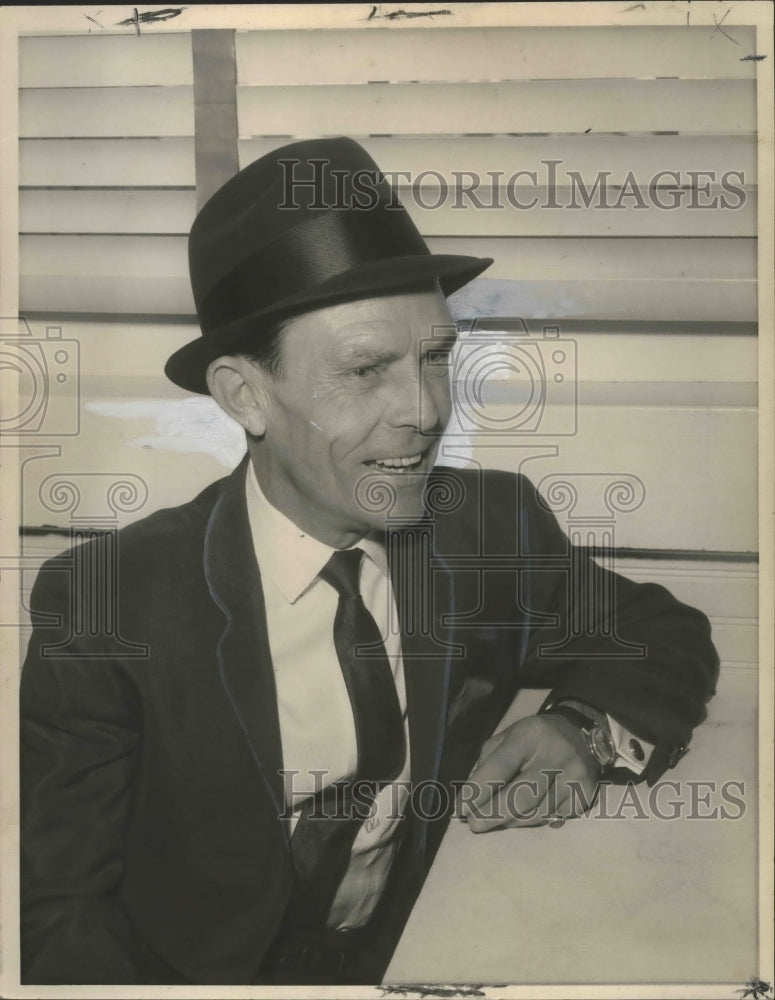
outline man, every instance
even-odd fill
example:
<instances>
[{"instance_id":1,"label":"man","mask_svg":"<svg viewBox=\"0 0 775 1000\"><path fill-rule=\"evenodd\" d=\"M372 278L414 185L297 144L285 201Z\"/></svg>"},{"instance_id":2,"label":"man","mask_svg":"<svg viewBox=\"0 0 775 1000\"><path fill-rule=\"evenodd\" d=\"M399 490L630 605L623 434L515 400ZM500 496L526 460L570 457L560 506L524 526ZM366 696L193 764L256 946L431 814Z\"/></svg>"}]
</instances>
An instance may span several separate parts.
<instances>
[{"instance_id":1,"label":"man","mask_svg":"<svg viewBox=\"0 0 775 1000\"><path fill-rule=\"evenodd\" d=\"M524 476L434 467L436 450L451 411L448 359L456 336L444 297L485 269L490 260L432 254L366 152L350 139L299 142L263 157L232 178L199 212L190 237L190 272L203 335L171 356L165 371L177 385L212 396L246 431L248 454L233 474L181 507L164 511L45 564L32 597L36 625L22 677L23 980L36 983L230 983L379 982L449 820L456 794L472 831L562 821L590 803L599 779L657 778L680 758L712 692L718 665L705 616L676 602L664 589L615 577L570 547L554 518ZM490 736L521 686L552 689L541 712ZM115 627L73 629L111 584L118 591Z\"/></svg>"}]
</instances>

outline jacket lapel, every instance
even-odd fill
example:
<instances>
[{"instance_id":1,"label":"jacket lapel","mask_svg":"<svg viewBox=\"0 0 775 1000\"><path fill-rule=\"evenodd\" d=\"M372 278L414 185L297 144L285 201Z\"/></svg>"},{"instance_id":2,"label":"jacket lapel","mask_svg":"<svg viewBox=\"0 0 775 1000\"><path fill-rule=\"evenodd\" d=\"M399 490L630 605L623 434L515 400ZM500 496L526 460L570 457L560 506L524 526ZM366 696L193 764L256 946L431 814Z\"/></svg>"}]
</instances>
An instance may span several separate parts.
<instances>
[{"instance_id":1,"label":"jacket lapel","mask_svg":"<svg viewBox=\"0 0 775 1000\"><path fill-rule=\"evenodd\" d=\"M444 624L454 607L451 572L432 553L432 521L424 521L420 524L388 534L388 552L400 626L406 688L411 752L411 774L413 787L424 781L437 779L443 747L448 707L450 677L453 654L460 651L454 643L451 628Z\"/></svg>"},{"instance_id":2,"label":"jacket lapel","mask_svg":"<svg viewBox=\"0 0 775 1000\"><path fill-rule=\"evenodd\" d=\"M204 568L210 593L226 617L227 623L219 641L217 656L222 683L279 815L285 810L284 783L280 772L283 765L278 707L261 580L252 542L245 493L245 481L248 459L247 455L227 481L224 489L212 512L205 537Z\"/></svg>"}]
</instances>

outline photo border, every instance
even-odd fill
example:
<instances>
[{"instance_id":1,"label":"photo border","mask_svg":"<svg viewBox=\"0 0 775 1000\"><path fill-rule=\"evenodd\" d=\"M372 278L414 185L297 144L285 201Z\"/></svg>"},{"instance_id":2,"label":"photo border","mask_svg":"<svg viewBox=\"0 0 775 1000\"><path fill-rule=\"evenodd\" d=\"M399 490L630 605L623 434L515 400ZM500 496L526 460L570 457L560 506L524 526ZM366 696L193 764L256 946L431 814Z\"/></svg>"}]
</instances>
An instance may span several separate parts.
<instances>
[{"instance_id":1,"label":"photo border","mask_svg":"<svg viewBox=\"0 0 775 1000\"><path fill-rule=\"evenodd\" d=\"M759 777L759 977L773 983L773 766L771 748L773 725L773 508L773 457L775 453L774 394L773 285L762 277L774 273L773 246L773 7L765 0L627 3L615 3L507 3L421 4L425 10L454 7L457 26L536 25L680 25L685 18L712 29L725 10L733 10L735 23L756 26L758 52L767 56L757 64L758 167L759 451L760 564ZM0 629L2 664L2 812L2 976L0 994L5 997L204 997L382 997L396 990L388 987L298 987L20 986L18 972L18 730L17 691L18 639L13 629ZM83 18L107 9L99 6L5 7L0 11L0 203L3 215L0 231L0 316L18 315L17 93L17 47L19 34L44 30L48 33L83 33ZM185 29L258 27L365 28L364 15L372 4L250 5L225 4L184 7ZM740 995L741 984L641 984L596 985L591 995L589 985L482 987L484 996L518 998L662 998L685 997L697 1000ZM19 482L12 449L22 446L11 440L4 444L1 457L3 511L1 552L16 552L19 544ZM15 575L3 572L0 578L0 612L15 615L18 598ZM181 31L183 19L154 25L154 31ZM133 6L111 5L112 16L132 18ZM381 14L408 8L410 4L378 4ZM416 22L397 19L389 24L397 31ZM406 986L400 996L423 996Z\"/></svg>"}]
</instances>

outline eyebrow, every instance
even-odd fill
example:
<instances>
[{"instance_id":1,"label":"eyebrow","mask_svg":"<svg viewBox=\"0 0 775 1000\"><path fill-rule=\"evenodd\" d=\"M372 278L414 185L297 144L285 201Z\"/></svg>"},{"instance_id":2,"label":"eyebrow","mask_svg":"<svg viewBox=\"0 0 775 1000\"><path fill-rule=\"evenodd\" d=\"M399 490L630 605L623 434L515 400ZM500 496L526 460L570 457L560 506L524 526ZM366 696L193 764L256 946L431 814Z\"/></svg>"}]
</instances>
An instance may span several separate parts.
<instances>
[{"instance_id":1,"label":"eyebrow","mask_svg":"<svg viewBox=\"0 0 775 1000\"><path fill-rule=\"evenodd\" d=\"M341 347L336 359L336 363L345 367L350 367L380 364L389 364L402 358L404 353L378 344L362 343L358 341L354 341ZM424 338L421 342L421 353L425 358L429 355L451 349L457 341L458 337L456 329L452 328L442 334L428 338Z\"/></svg>"},{"instance_id":2,"label":"eyebrow","mask_svg":"<svg viewBox=\"0 0 775 1000\"><path fill-rule=\"evenodd\" d=\"M337 362L346 366L364 364L389 363L400 358L400 353L394 350L374 345L353 344L344 347L337 358Z\"/></svg>"}]
</instances>

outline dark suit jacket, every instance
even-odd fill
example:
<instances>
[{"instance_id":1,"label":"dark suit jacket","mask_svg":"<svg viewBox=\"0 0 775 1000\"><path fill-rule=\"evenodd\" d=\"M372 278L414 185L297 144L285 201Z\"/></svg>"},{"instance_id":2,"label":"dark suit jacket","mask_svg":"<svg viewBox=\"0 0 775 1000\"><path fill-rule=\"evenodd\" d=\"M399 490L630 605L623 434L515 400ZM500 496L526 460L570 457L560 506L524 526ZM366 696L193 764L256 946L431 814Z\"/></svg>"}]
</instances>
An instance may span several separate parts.
<instances>
[{"instance_id":1,"label":"dark suit jacket","mask_svg":"<svg viewBox=\"0 0 775 1000\"><path fill-rule=\"evenodd\" d=\"M87 542L45 564L31 596L35 628L22 675L22 980L34 983L249 983L284 914L292 884L287 822L283 818L280 732L261 587L247 520L243 465L181 508L162 510L116 533ZM540 686L604 709L656 747L646 777L656 781L702 719L719 667L704 615L675 601L663 588L615 577L575 550L524 476L437 470L431 491L435 509L426 523L388 533L388 549L401 618L414 781L465 779L481 746L521 686ZM445 819L411 822L402 857L401 883L387 920L386 961L445 829ZM577 594L572 579L588 581Z\"/></svg>"}]
</instances>

